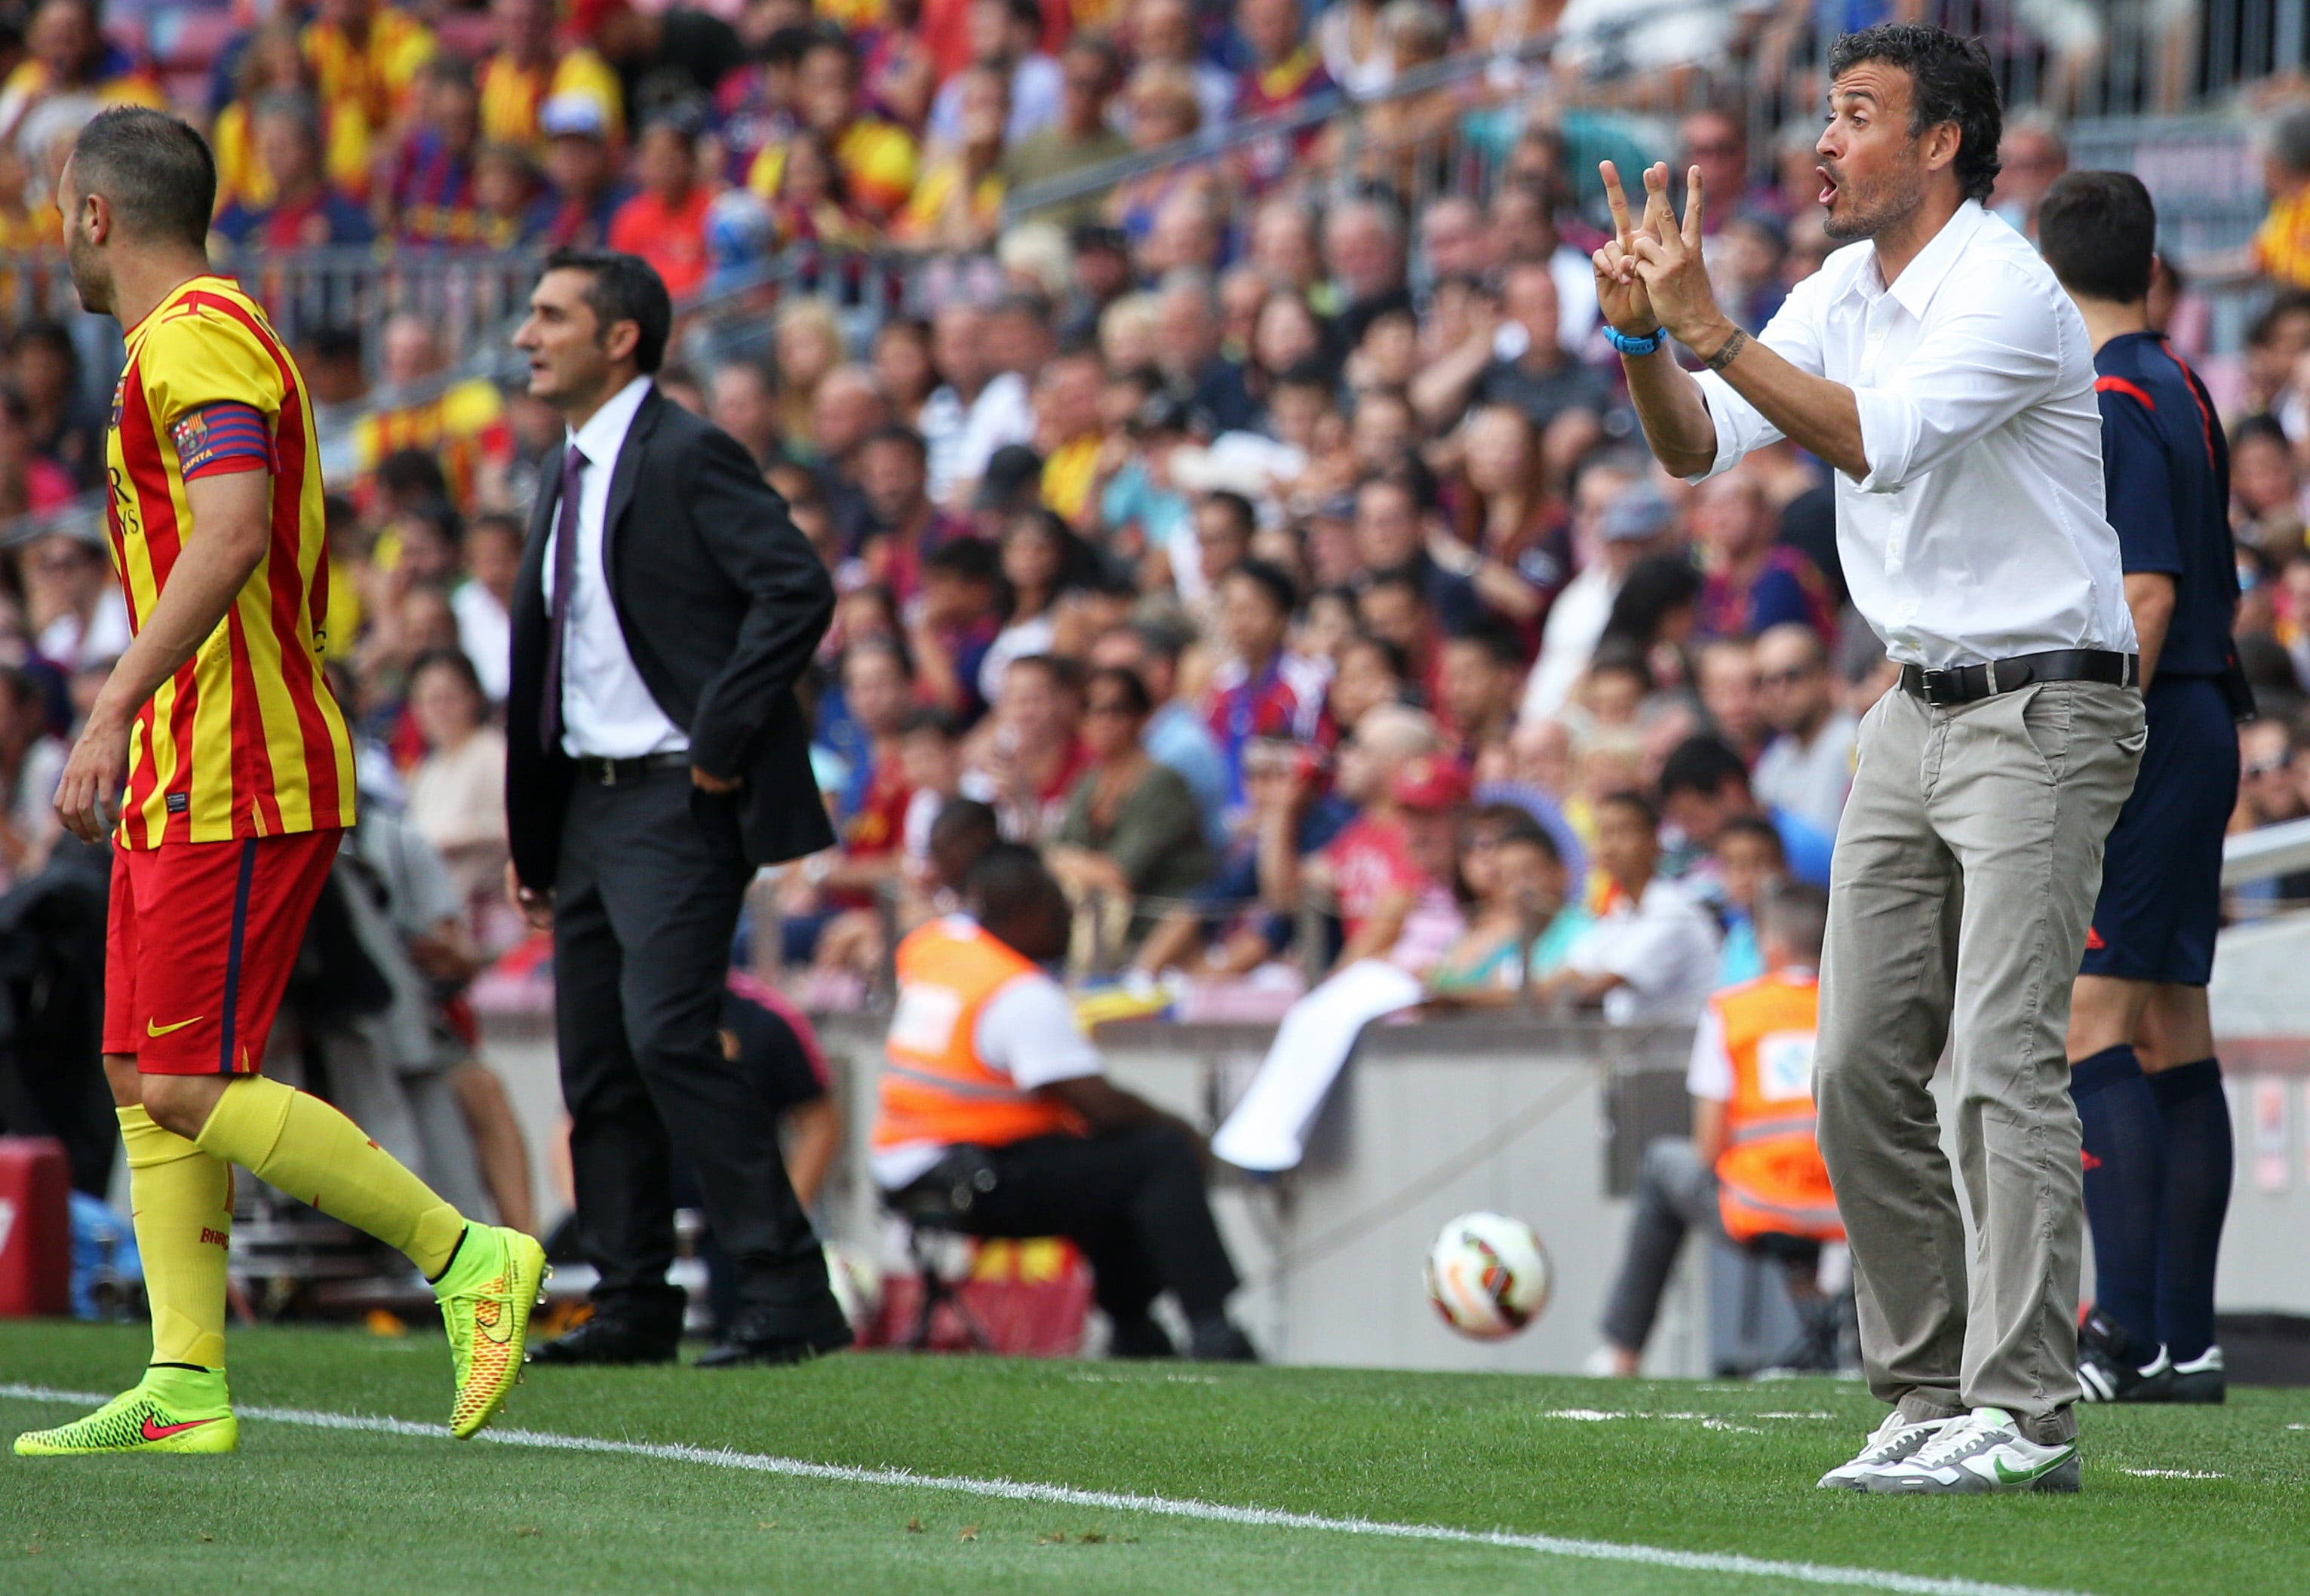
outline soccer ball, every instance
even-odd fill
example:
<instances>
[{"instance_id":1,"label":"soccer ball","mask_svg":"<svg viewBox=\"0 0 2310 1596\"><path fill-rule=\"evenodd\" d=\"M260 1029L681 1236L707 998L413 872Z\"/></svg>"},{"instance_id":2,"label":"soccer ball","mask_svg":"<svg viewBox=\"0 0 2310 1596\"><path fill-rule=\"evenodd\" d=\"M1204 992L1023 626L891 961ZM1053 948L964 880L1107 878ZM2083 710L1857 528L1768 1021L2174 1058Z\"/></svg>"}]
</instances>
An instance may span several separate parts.
<instances>
[{"instance_id":1,"label":"soccer ball","mask_svg":"<svg viewBox=\"0 0 2310 1596\"><path fill-rule=\"evenodd\" d=\"M1491 1340L1513 1335L1539 1316L1548 1302L1551 1276L1544 1245L1533 1227L1519 1219L1484 1210L1460 1215L1445 1225L1429 1248L1424 1269L1429 1296L1441 1315L1455 1331L1474 1339Z\"/></svg>"}]
</instances>

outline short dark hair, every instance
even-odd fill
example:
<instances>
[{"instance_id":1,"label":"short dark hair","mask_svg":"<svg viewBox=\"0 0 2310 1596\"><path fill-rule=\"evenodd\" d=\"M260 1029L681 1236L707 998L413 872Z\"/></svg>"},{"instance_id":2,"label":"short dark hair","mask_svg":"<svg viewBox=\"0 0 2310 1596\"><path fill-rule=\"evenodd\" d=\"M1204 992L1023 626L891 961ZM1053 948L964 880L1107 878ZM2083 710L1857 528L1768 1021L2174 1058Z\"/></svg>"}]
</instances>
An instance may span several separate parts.
<instances>
[{"instance_id":1,"label":"short dark hair","mask_svg":"<svg viewBox=\"0 0 2310 1596\"><path fill-rule=\"evenodd\" d=\"M446 475L437 457L415 447L394 450L380 462L377 470L378 485L396 498L424 499L447 499L448 490Z\"/></svg>"},{"instance_id":2,"label":"short dark hair","mask_svg":"<svg viewBox=\"0 0 2310 1596\"><path fill-rule=\"evenodd\" d=\"M1759 894L1756 912L1759 935L1777 940L1790 953L1811 962L1819 963L1825 942L1828 909L1828 895L1815 885L1784 880L1769 882Z\"/></svg>"},{"instance_id":3,"label":"short dark hair","mask_svg":"<svg viewBox=\"0 0 2310 1596\"><path fill-rule=\"evenodd\" d=\"M874 429L863 440L864 445L884 444L897 444L908 449L922 462L927 462L927 446L921 433L902 422L890 422Z\"/></svg>"},{"instance_id":4,"label":"short dark hair","mask_svg":"<svg viewBox=\"0 0 2310 1596\"><path fill-rule=\"evenodd\" d=\"M1226 580L1246 579L1259 587L1280 613L1288 618L1295 612L1298 602L1297 587L1290 576L1272 563L1247 558L1226 573Z\"/></svg>"},{"instance_id":5,"label":"short dark hair","mask_svg":"<svg viewBox=\"0 0 2310 1596\"><path fill-rule=\"evenodd\" d=\"M461 681L479 702L486 706L489 700L474 664L465 653L457 648L439 648L424 651L411 664L408 680L412 683L426 671L437 668L446 670Z\"/></svg>"},{"instance_id":6,"label":"short dark hair","mask_svg":"<svg viewBox=\"0 0 2310 1596\"><path fill-rule=\"evenodd\" d=\"M1506 622L1486 617L1478 619L1449 635L1446 642L1468 645L1482 651L1494 664L1521 668L1526 661L1523 639L1514 628Z\"/></svg>"},{"instance_id":7,"label":"short dark hair","mask_svg":"<svg viewBox=\"0 0 2310 1596\"><path fill-rule=\"evenodd\" d=\"M1929 24L1889 22L1843 36L1831 48L1828 66L1832 82L1863 62L1880 61L1905 71L1912 81L1911 133L1914 137L1941 123L1954 123L1959 130L1960 145L1953 165L1965 198L1987 199L2001 169L1997 152L2002 140L2002 108L1996 79L1984 45Z\"/></svg>"},{"instance_id":8,"label":"short dark hair","mask_svg":"<svg viewBox=\"0 0 2310 1596\"><path fill-rule=\"evenodd\" d=\"M2041 254L2067 290L2097 299L2130 305L2147 297L2153 273L2157 222L2154 204L2144 184L2131 173L2109 170L2071 171L2056 179L2043 198L2037 214Z\"/></svg>"},{"instance_id":9,"label":"short dark hair","mask_svg":"<svg viewBox=\"0 0 2310 1596\"><path fill-rule=\"evenodd\" d=\"M1632 789L1618 789L1605 794L1595 800L1595 807L1600 811L1604 808L1616 806L1630 811L1644 821L1647 830L1656 832L1660 823L1659 811L1654 803L1642 794Z\"/></svg>"},{"instance_id":10,"label":"short dark hair","mask_svg":"<svg viewBox=\"0 0 2310 1596\"><path fill-rule=\"evenodd\" d=\"M1472 824L1498 828L1498 843L1528 845L1540 848L1551 859L1560 863L1562 860L1560 848L1531 812L1515 802L1497 802L1481 807L1471 817Z\"/></svg>"},{"instance_id":11,"label":"short dark hair","mask_svg":"<svg viewBox=\"0 0 2310 1596\"><path fill-rule=\"evenodd\" d=\"M1766 845L1774 859L1785 864L1785 845L1776 828L1762 816L1743 814L1729 818L1717 834L1715 847L1720 850L1726 841L1736 837L1748 837Z\"/></svg>"},{"instance_id":12,"label":"short dark hair","mask_svg":"<svg viewBox=\"0 0 2310 1596\"><path fill-rule=\"evenodd\" d=\"M564 270L586 273L591 280L583 298L596 316L601 336L617 321L635 322L638 334L634 354L636 369L645 374L656 374L663 362L673 320L671 297L658 273L639 256L615 251L562 247L547 255L541 275Z\"/></svg>"},{"instance_id":13,"label":"short dark hair","mask_svg":"<svg viewBox=\"0 0 2310 1596\"><path fill-rule=\"evenodd\" d=\"M924 558L922 567L925 573L942 573L960 580L1001 585L1000 556L994 544L977 537L957 537L941 543Z\"/></svg>"},{"instance_id":14,"label":"short dark hair","mask_svg":"<svg viewBox=\"0 0 2310 1596\"><path fill-rule=\"evenodd\" d=\"M971 866L965 882L965 894L976 918L991 931L1061 892L1035 848L1014 842L996 842L984 850Z\"/></svg>"},{"instance_id":15,"label":"short dark hair","mask_svg":"<svg viewBox=\"0 0 2310 1596\"><path fill-rule=\"evenodd\" d=\"M1223 508L1236 524L1240 533L1247 540L1256 530L1256 511L1249 499L1240 492L1228 489L1214 489L1204 495L1206 503Z\"/></svg>"},{"instance_id":16,"label":"short dark hair","mask_svg":"<svg viewBox=\"0 0 2310 1596\"><path fill-rule=\"evenodd\" d=\"M204 249L214 204L217 179L214 158L204 138L188 124L163 112L143 107L117 107L100 112L82 127L74 144L73 160L78 193L103 196L126 230L134 236L167 240Z\"/></svg>"},{"instance_id":17,"label":"short dark hair","mask_svg":"<svg viewBox=\"0 0 2310 1596\"><path fill-rule=\"evenodd\" d=\"M1132 715L1142 719L1151 716L1153 710L1152 698L1142 678L1135 672L1123 666L1103 666L1090 672L1086 681L1086 689L1104 684L1121 692Z\"/></svg>"},{"instance_id":18,"label":"short dark hair","mask_svg":"<svg viewBox=\"0 0 2310 1596\"><path fill-rule=\"evenodd\" d=\"M1691 792L1713 797L1727 779L1737 778L1745 790L1749 780L1746 764L1729 744L1710 733L1698 733L1677 745L1664 761L1659 780L1659 794L1663 802L1680 792Z\"/></svg>"},{"instance_id":19,"label":"short dark hair","mask_svg":"<svg viewBox=\"0 0 2310 1596\"><path fill-rule=\"evenodd\" d=\"M1005 670L1032 669L1043 674L1054 688L1079 697L1083 688L1083 669L1079 662L1069 656L1046 653L1020 655L1011 660Z\"/></svg>"}]
</instances>

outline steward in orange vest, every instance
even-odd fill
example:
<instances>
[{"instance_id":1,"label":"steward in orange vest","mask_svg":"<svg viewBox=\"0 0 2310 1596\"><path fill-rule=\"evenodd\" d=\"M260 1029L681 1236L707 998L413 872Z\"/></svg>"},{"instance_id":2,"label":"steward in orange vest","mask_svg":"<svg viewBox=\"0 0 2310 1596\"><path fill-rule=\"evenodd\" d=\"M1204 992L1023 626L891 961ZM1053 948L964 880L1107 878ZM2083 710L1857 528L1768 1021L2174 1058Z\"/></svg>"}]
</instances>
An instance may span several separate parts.
<instances>
[{"instance_id":1,"label":"steward in orange vest","mask_svg":"<svg viewBox=\"0 0 2310 1596\"><path fill-rule=\"evenodd\" d=\"M1732 1096L1723 1103L1723 1147L1715 1162L1724 1228L1732 1240L1744 1243L1767 1232L1840 1242L1845 1236L1815 1140L1811 1082L1819 1001L1819 976L1810 969L1784 968L1718 993L1709 1000L1708 1010L1732 1073Z\"/></svg>"},{"instance_id":2,"label":"steward in orange vest","mask_svg":"<svg viewBox=\"0 0 2310 1596\"><path fill-rule=\"evenodd\" d=\"M899 1211L977 1236L1068 1236L1090 1262L1097 1300L1114 1325L1112 1350L1120 1356L1173 1356L1177 1349L1148 1311L1159 1292L1174 1294L1191 1329L1191 1357L1247 1360L1256 1354L1223 1310L1238 1280L1219 1236L1203 1186L1199 1136L1183 1123L1106 1080L1099 1053L1076 1025L1067 994L1038 965L1064 954L1072 918L1066 898L1032 848L997 843L971 867L964 889L972 914L934 921L911 933L897 950L898 999L886 1044L873 1140L873 1172Z\"/></svg>"}]
</instances>

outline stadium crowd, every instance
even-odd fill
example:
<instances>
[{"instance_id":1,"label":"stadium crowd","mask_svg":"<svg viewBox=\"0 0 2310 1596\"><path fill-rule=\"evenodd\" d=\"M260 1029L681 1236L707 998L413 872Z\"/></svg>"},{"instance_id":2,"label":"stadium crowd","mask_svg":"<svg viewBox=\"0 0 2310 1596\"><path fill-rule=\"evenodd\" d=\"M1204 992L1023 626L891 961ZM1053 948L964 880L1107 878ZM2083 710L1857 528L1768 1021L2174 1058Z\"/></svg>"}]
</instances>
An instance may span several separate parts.
<instances>
[{"instance_id":1,"label":"stadium crowd","mask_svg":"<svg viewBox=\"0 0 2310 1596\"><path fill-rule=\"evenodd\" d=\"M1264 0L760 0L713 11L499 0L484 13L324 0L224 39L206 74L163 75L86 0L46 0L26 15L0 7L0 250L16 275L55 249L49 193L74 130L101 104L174 100L207 126L221 166L213 257L259 288L284 253L326 245L416 253L604 246L641 255L688 305L661 387L744 444L837 577L841 605L808 686L817 776L843 840L766 882L743 961L814 1008L859 1007L884 990L894 937L952 901L955 848L1001 837L1038 846L1077 904L1076 971L1114 983L1107 1010L1272 1017L1323 972L1380 956L1423 977L1437 1008L1556 1003L1624 1020L1693 1019L1708 992L1764 968L1750 910L1776 877L1824 884L1860 717L1892 679L1880 647L1845 600L1826 469L1785 442L1696 489L1646 455L1599 326L1589 258L1597 152L1703 169L1716 293L1752 331L1826 255L1807 115L1764 130L1675 48L1644 54L1605 100L1672 115L1583 117L1576 68L1511 65L1387 99L1397 74L1625 10L1608 4ZM306 315L294 334L324 432L351 442L331 520L327 655L362 735L361 784L394 841L397 915L419 989L453 994L488 963L536 958L502 898L507 606L554 415L517 391L463 372L427 317ZM2205 282L2258 281L2266 300L2239 359L2210 361L2234 438L2243 658L2265 708L2246 728L2241 828L2310 814L2310 105L2262 86L2269 219L2237 258L2202 264ZM71 728L128 636L102 543L68 528L15 538L0 561L0 880L33 882L59 838L48 804ZM29 315L6 328L0 377L0 519L57 511L101 484L107 376L94 340ZM1005 201L1094 165L1317 101L1334 87L1374 101L1355 118L1236 143L1006 220ZM2033 109L2010 122L1994 209L2022 230L2066 159L2058 122ZM908 291L881 303L834 267L765 290L756 267L795 253L903 252ZM1808 11L1700 7L1730 61L1787 60ZM2204 303L2168 261L2155 303L2186 351L2206 354ZM480 1147L500 1141L502 1099L472 1075L451 1084Z\"/></svg>"}]
</instances>

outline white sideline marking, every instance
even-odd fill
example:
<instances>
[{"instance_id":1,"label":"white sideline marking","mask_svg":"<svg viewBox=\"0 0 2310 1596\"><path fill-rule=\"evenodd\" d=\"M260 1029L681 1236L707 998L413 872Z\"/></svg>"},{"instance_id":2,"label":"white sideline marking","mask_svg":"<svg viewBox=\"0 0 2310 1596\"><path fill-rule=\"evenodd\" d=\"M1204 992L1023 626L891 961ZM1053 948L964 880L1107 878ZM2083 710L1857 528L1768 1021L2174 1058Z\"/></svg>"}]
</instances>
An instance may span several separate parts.
<instances>
[{"instance_id":1,"label":"white sideline marking","mask_svg":"<svg viewBox=\"0 0 2310 1596\"><path fill-rule=\"evenodd\" d=\"M943 1491L982 1498L1105 1510L1246 1527L1316 1531L1387 1539L1520 1549L1548 1556L1892 1592L1899 1596L2077 1596L2080 1593L1952 1578L1587 1540L1312 1514L1128 1493L1094 1491L1033 1482L921 1474L904 1470L853 1467L720 1449L614 1440L515 1429L489 1429L475 1438L516 1447L641 1457L800 1479ZM386 1417L242 1405L239 1417L324 1429L446 1439L447 1427ZM0 1398L91 1406L110 1400L108 1395L0 1383Z\"/></svg>"},{"instance_id":2,"label":"white sideline marking","mask_svg":"<svg viewBox=\"0 0 2310 1596\"><path fill-rule=\"evenodd\" d=\"M2226 1473L2188 1470L2126 1468L2123 1471L2129 1475L2141 1478L2203 1480L2228 1479Z\"/></svg>"}]
</instances>

